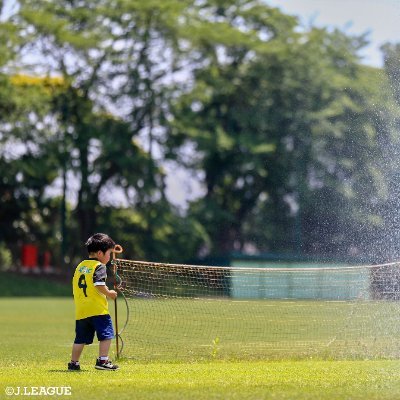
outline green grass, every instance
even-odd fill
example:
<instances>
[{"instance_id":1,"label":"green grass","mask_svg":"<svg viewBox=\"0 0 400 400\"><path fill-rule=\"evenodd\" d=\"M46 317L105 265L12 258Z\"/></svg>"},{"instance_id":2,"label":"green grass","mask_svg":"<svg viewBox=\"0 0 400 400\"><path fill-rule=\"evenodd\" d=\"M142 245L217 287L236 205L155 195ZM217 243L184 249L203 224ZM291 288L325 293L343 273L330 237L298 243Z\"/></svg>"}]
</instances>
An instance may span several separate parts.
<instances>
[{"instance_id":1,"label":"green grass","mask_svg":"<svg viewBox=\"0 0 400 400\"><path fill-rule=\"evenodd\" d=\"M56 282L50 277L46 279L42 275L37 277L29 275L25 276L18 274L6 272L0 272L0 297L20 296L27 297L44 296L48 297L57 296L71 296L72 290L70 284Z\"/></svg>"},{"instance_id":2,"label":"green grass","mask_svg":"<svg viewBox=\"0 0 400 400\"><path fill-rule=\"evenodd\" d=\"M86 347L81 360L83 370L80 374L65 371L74 334L74 316L72 300L59 298L2 298L0 302L0 319L2 330L1 338L0 399L9 398L4 394L5 387L58 386L71 386L72 398L88 400L111 397L115 399L284 399L292 400L357 399L381 400L398 399L400 391L400 361L388 360L318 361L314 360L288 361L223 361L217 360L192 363L186 362L143 362L127 359L120 361L121 371L113 372L98 371L93 368L94 360L97 354L97 344ZM34 398L49 398L49 396L34 396Z\"/></svg>"},{"instance_id":3,"label":"green grass","mask_svg":"<svg viewBox=\"0 0 400 400\"><path fill-rule=\"evenodd\" d=\"M131 312L130 323L123 335L125 342L124 353L139 360L158 360L162 361L189 360L194 361L215 359L222 360L257 360L274 359L278 360L333 359L397 358L400 354L400 302L378 301L254 300L202 299L179 298L151 299L136 299L129 299L129 307ZM124 308L120 301L120 321L124 319L123 313Z\"/></svg>"}]
</instances>

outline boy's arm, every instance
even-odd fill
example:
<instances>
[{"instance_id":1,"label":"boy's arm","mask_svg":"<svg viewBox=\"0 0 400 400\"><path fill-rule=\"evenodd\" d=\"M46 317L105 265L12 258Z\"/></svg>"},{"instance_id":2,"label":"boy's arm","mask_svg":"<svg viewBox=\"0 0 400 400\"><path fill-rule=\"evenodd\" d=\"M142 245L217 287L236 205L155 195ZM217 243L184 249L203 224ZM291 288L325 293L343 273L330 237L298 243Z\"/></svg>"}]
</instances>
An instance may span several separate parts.
<instances>
[{"instance_id":1,"label":"boy's arm","mask_svg":"<svg viewBox=\"0 0 400 400\"><path fill-rule=\"evenodd\" d=\"M117 292L113 290L109 290L107 286L105 285L98 285L96 287L99 292L112 299L115 299L117 296Z\"/></svg>"},{"instance_id":2,"label":"boy's arm","mask_svg":"<svg viewBox=\"0 0 400 400\"><path fill-rule=\"evenodd\" d=\"M114 300L117 296L117 292L113 290L109 290L107 286L106 285L106 280L107 276L106 271L106 266L103 264L101 264L96 267L93 277L93 282L98 291L104 295Z\"/></svg>"}]
</instances>

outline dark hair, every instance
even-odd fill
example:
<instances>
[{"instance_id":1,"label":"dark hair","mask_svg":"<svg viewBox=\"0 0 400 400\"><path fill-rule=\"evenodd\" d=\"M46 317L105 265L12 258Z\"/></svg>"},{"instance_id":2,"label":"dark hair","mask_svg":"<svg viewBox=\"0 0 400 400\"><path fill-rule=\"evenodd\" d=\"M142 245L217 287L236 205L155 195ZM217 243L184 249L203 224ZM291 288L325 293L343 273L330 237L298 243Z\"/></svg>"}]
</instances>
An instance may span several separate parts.
<instances>
[{"instance_id":1,"label":"dark hair","mask_svg":"<svg viewBox=\"0 0 400 400\"><path fill-rule=\"evenodd\" d=\"M107 235L103 233L97 233L93 235L86 241L85 245L89 254L94 253L98 251L102 251L104 254L108 249L113 249L115 246L115 242Z\"/></svg>"}]
</instances>

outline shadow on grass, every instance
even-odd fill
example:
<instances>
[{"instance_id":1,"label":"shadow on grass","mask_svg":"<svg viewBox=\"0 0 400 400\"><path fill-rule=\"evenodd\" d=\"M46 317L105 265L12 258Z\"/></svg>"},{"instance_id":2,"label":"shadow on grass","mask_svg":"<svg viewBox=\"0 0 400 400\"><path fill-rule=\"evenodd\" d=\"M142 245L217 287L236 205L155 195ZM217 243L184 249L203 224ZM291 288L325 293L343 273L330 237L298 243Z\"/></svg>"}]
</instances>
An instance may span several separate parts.
<instances>
[{"instance_id":1,"label":"shadow on grass","mask_svg":"<svg viewBox=\"0 0 400 400\"><path fill-rule=\"evenodd\" d=\"M86 373L90 371L82 369L78 371L70 371L66 369L52 369L47 371L50 373L66 373L70 374L79 373L77 374Z\"/></svg>"}]
</instances>

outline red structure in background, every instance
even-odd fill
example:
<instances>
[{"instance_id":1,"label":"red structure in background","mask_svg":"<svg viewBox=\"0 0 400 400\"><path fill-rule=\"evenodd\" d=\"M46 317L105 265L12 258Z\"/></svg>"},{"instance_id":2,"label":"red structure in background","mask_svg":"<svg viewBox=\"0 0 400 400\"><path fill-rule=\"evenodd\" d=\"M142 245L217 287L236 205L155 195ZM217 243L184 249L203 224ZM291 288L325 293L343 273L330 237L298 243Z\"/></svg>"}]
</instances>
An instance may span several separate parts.
<instances>
[{"instance_id":1,"label":"red structure in background","mask_svg":"<svg viewBox=\"0 0 400 400\"><path fill-rule=\"evenodd\" d=\"M51 255L50 251L46 250L43 254L43 260L42 264L44 272L50 272L52 268L51 263Z\"/></svg>"},{"instance_id":2,"label":"red structure in background","mask_svg":"<svg viewBox=\"0 0 400 400\"><path fill-rule=\"evenodd\" d=\"M37 268L38 266L38 248L36 245L30 244L26 244L22 246L22 257L21 262L23 269L27 270L31 270Z\"/></svg>"}]
</instances>

